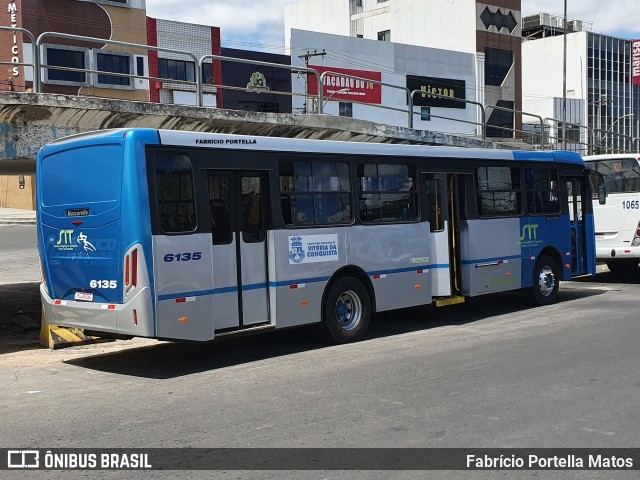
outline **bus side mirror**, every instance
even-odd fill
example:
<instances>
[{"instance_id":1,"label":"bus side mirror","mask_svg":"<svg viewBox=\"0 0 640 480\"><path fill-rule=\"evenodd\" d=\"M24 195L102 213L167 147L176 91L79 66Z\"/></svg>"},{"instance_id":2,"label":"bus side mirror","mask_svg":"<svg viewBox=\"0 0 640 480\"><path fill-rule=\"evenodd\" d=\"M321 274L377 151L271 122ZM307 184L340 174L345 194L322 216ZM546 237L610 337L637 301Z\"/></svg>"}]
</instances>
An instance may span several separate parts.
<instances>
[{"instance_id":1,"label":"bus side mirror","mask_svg":"<svg viewBox=\"0 0 640 480\"><path fill-rule=\"evenodd\" d=\"M598 200L600 205L605 205L606 203L606 192L605 185L602 183L598 185Z\"/></svg>"}]
</instances>

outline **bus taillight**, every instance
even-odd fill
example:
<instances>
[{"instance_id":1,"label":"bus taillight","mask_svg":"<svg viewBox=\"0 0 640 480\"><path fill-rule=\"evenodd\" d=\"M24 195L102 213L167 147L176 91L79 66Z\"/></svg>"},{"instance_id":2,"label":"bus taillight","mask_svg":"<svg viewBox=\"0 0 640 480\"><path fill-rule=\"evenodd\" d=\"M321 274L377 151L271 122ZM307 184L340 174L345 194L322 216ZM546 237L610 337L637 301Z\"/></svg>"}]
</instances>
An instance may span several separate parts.
<instances>
[{"instance_id":1,"label":"bus taillight","mask_svg":"<svg viewBox=\"0 0 640 480\"><path fill-rule=\"evenodd\" d=\"M640 245L640 222L639 222L637 227L635 235L632 242L633 245L636 246Z\"/></svg>"},{"instance_id":2,"label":"bus taillight","mask_svg":"<svg viewBox=\"0 0 640 480\"><path fill-rule=\"evenodd\" d=\"M124 279L125 293L127 297L136 287L137 285L138 252L138 249L136 248L129 252L125 256L124 275Z\"/></svg>"},{"instance_id":3,"label":"bus taillight","mask_svg":"<svg viewBox=\"0 0 640 480\"><path fill-rule=\"evenodd\" d=\"M131 261L130 255L126 255L125 260L125 287L128 288L130 284L130 259Z\"/></svg>"},{"instance_id":4,"label":"bus taillight","mask_svg":"<svg viewBox=\"0 0 640 480\"><path fill-rule=\"evenodd\" d=\"M138 261L137 257L138 255L138 251L136 248L132 253L132 286L135 288L137 285L137 273Z\"/></svg>"}]
</instances>

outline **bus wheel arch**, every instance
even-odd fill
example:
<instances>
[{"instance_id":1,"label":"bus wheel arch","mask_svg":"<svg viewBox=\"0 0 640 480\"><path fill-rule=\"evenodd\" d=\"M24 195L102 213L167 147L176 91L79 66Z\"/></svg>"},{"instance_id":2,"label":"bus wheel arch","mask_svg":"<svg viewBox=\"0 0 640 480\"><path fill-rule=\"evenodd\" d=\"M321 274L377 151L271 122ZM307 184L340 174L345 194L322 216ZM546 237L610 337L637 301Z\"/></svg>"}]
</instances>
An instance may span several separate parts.
<instances>
[{"instance_id":1,"label":"bus wheel arch","mask_svg":"<svg viewBox=\"0 0 640 480\"><path fill-rule=\"evenodd\" d=\"M537 258L533 271L533 283L530 292L530 297L534 304L540 306L556 303L559 289L559 283L562 279L562 260L558 251L550 246L541 251Z\"/></svg>"},{"instance_id":2,"label":"bus wheel arch","mask_svg":"<svg viewBox=\"0 0 640 480\"><path fill-rule=\"evenodd\" d=\"M363 337L368 328L371 315L375 308L373 287L366 273L357 267L347 266L334 273L325 288L322 300L321 322L325 335L332 341L336 343L347 343L359 340Z\"/></svg>"}]
</instances>

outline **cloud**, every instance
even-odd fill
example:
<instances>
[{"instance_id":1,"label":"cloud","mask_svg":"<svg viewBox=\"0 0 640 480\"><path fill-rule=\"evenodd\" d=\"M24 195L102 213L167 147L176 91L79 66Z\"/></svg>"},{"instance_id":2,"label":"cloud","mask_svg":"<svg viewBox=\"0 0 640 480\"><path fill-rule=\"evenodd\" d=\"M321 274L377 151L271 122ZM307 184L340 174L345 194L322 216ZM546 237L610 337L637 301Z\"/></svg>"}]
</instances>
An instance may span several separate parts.
<instances>
[{"instance_id":1,"label":"cloud","mask_svg":"<svg viewBox=\"0 0 640 480\"><path fill-rule=\"evenodd\" d=\"M223 46L252 49L252 46L272 47L281 51L284 49L284 5L292 0L178 0L147 0L147 15L152 17L220 27Z\"/></svg>"},{"instance_id":2,"label":"cloud","mask_svg":"<svg viewBox=\"0 0 640 480\"><path fill-rule=\"evenodd\" d=\"M284 6L294 0L146 0L147 14L152 17L220 27L223 46L254 50L284 51ZM592 23L592 31L623 35L640 39L640 28L636 20L640 17L640 0L610 0L605 3L601 0L567 0L567 14L569 18ZM564 2L560 0L522 0L522 14L527 15L543 12L559 16L563 16Z\"/></svg>"},{"instance_id":3,"label":"cloud","mask_svg":"<svg viewBox=\"0 0 640 480\"><path fill-rule=\"evenodd\" d=\"M617 32L635 32L636 36L640 35L639 26L637 20L640 16L640 3L636 0L609 0L604 5L602 0L567 0L567 18L579 20L592 23L592 31L613 34ZM528 15L542 12L560 16L564 16L564 2L559 0L522 0L522 15Z\"/></svg>"}]
</instances>

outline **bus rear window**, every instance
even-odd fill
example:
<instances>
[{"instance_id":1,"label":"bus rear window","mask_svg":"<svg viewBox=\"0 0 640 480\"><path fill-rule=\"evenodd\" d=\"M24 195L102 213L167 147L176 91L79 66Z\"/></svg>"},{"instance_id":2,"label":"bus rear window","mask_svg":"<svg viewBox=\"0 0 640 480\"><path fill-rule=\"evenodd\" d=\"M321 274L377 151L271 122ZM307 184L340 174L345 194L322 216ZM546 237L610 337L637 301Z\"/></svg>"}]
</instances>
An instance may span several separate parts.
<instances>
[{"instance_id":1,"label":"bus rear window","mask_svg":"<svg viewBox=\"0 0 640 480\"><path fill-rule=\"evenodd\" d=\"M41 189L43 206L68 205L86 205L92 203L120 200L121 188L123 155L121 145L102 145L64 151L43 158L41 165Z\"/></svg>"},{"instance_id":2,"label":"bus rear window","mask_svg":"<svg viewBox=\"0 0 640 480\"><path fill-rule=\"evenodd\" d=\"M606 191L608 193L640 192L640 169L638 161L632 158L620 158L618 159L602 160L592 163L593 169L597 172L603 175Z\"/></svg>"}]
</instances>

